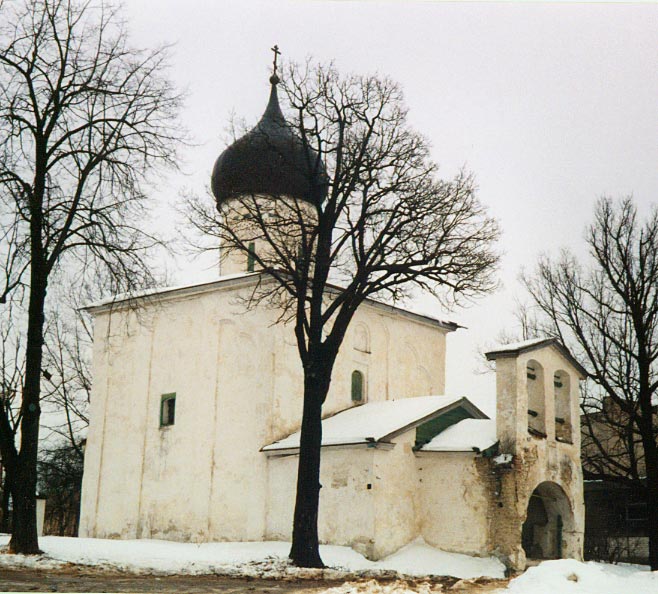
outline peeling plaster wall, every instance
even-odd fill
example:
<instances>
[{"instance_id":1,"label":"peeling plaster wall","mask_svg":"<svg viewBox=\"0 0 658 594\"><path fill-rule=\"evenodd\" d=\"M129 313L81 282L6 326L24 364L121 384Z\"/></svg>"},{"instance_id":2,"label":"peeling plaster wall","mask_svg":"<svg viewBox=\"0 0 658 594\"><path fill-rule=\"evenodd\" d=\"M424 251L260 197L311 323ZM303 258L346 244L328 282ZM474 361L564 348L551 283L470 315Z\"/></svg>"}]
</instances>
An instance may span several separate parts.
<instances>
[{"instance_id":1,"label":"peeling plaster wall","mask_svg":"<svg viewBox=\"0 0 658 594\"><path fill-rule=\"evenodd\" d=\"M393 438L395 446L391 451L379 450L375 452L374 481L376 513L374 536L373 558L379 559L388 555L407 544L419 535L420 517L423 511L419 508L418 493L418 480L414 454L412 450L415 440L415 429Z\"/></svg>"},{"instance_id":2,"label":"peeling plaster wall","mask_svg":"<svg viewBox=\"0 0 658 594\"><path fill-rule=\"evenodd\" d=\"M373 541L372 536L375 529L375 490L367 485L373 486L373 458L378 450L363 448L354 449L324 448L322 452L320 501L318 524L320 542L350 546L372 559ZM274 457L268 459L269 499L265 540L289 540L291 536L296 488L298 455Z\"/></svg>"},{"instance_id":3,"label":"peeling plaster wall","mask_svg":"<svg viewBox=\"0 0 658 594\"><path fill-rule=\"evenodd\" d=\"M161 538L179 540L260 540L269 531L267 519L273 517L268 500L270 473L261 447L299 429L302 412L302 371L291 327L274 324L277 312L263 307L248 312L237 299L240 289L218 287L189 295L157 298L136 313L121 308L95 314L94 379L82 494L80 536L121 538ZM405 397L444 391L446 329L368 303L360 308L349 330L335 366L331 388L322 413L327 415L352 406L350 376L355 368L365 373L366 401ZM176 392L176 417L174 426L159 427L161 395ZM368 345L363 349L364 327Z\"/></svg>"},{"instance_id":4,"label":"peeling plaster wall","mask_svg":"<svg viewBox=\"0 0 658 594\"><path fill-rule=\"evenodd\" d=\"M489 462L467 452L436 452L417 454L412 450L415 438L415 429L393 439L395 446L391 449L373 448L323 449L322 458L319 525L320 542L347 545L375 561L394 552L420 535L429 543L445 550L485 556L489 552L490 518L488 511L490 504L490 484L481 475L489 470ZM292 524L298 456L269 458L269 506L266 539L289 539Z\"/></svg>"},{"instance_id":5,"label":"peeling plaster wall","mask_svg":"<svg viewBox=\"0 0 658 594\"><path fill-rule=\"evenodd\" d=\"M95 324L94 363L94 385L91 403L91 419L85 456L80 534L98 534L98 526L102 526L102 535L110 537L136 538L143 457L143 428L145 421L145 396L148 392L148 372L151 344L150 331L139 324L134 313L123 316L119 326L110 326L107 319ZM125 335L128 339L118 341L115 332ZM114 352L110 358L106 346Z\"/></svg>"},{"instance_id":6,"label":"peeling plaster wall","mask_svg":"<svg viewBox=\"0 0 658 594\"><path fill-rule=\"evenodd\" d=\"M427 452L418 455L417 460L421 517L421 533L426 542L441 549L455 552L478 555L486 554L489 550L491 516L488 512L490 506L491 490L487 475L489 461L477 457L471 452Z\"/></svg>"}]
</instances>

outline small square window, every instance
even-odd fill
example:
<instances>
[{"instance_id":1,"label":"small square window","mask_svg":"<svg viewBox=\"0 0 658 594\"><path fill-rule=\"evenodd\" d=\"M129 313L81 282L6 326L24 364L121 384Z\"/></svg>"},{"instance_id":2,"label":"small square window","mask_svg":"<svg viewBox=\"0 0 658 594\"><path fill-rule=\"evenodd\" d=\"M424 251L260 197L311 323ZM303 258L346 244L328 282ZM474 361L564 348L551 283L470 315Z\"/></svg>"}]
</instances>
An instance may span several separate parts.
<instances>
[{"instance_id":1,"label":"small square window","mask_svg":"<svg viewBox=\"0 0 658 594\"><path fill-rule=\"evenodd\" d=\"M175 420L175 406L176 396L175 392L170 394L166 394L161 396L160 421L160 426L162 427L174 425Z\"/></svg>"}]
</instances>

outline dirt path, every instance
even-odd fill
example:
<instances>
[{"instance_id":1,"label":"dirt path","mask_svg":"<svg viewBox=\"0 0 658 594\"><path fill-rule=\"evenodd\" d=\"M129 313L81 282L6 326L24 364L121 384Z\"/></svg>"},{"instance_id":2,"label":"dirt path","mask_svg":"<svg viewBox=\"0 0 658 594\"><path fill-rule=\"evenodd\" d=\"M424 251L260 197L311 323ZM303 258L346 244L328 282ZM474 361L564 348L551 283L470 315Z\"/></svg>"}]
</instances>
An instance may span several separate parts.
<instances>
[{"instance_id":1,"label":"dirt path","mask_svg":"<svg viewBox=\"0 0 658 594\"><path fill-rule=\"evenodd\" d=\"M401 591L442 592L453 594L493 594L506 586L506 580L458 580L447 578L433 581L429 586L424 582L397 580L375 580L363 579L347 582L304 580L273 580L232 578L208 575L194 576L162 576L140 575L98 570L70 565L66 568L46 570L0 568L0 592L137 592L141 593L170 592L200 593L217 592L233 594L318 594L333 589L340 593L394 594Z\"/></svg>"},{"instance_id":2,"label":"dirt path","mask_svg":"<svg viewBox=\"0 0 658 594\"><path fill-rule=\"evenodd\" d=\"M331 582L310 582L305 581L291 582L267 580L256 580L229 578L209 575L195 576L160 576L138 575L117 572L99 571L85 568L71 567L57 570L0 569L0 591L71 592L177 592L196 593L219 592L230 594L244 593L255 594L285 594L290 593L305 594L320 592L338 584Z\"/></svg>"}]
</instances>

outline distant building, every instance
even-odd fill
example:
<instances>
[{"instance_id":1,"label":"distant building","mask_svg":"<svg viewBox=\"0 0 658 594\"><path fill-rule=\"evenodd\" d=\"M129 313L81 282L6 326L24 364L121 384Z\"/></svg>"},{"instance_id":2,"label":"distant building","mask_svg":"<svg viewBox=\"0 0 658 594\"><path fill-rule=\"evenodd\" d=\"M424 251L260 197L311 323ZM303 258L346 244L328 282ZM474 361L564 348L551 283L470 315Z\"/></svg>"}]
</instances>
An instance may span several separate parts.
<instances>
[{"instance_id":1,"label":"distant building","mask_svg":"<svg viewBox=\"0 0 658 594\"><path fill-rule=\"evenodd\" d=\"M497 554L514 567L523 567L527 558L582 557L584 512L580 461L579 380L584 372L558 341L544 340L512 345L487 353L497 366L497 419L491 420L462 394L445 395L446 336L458 325L369 300L358 310L338 358L324 411L319 530L321 542L351 546L372 559L382 558L421 535L430 544L446 550L479 555ZM89 307L94 317L94 384L83 483L80 536L115 538L156 538L197 541L226 540L288 540L291 534L302 405L302 371L291 326L276 323L278 312L265 305L246 311L241 301L260 282L269 282L247 257L233 256L223 263L223 274L215 282L163 290L143 299L138 312L118 297ZM213 189L219 202L243 193L286 195L305 201L310 194L286 162L298 160L305 150L281 116L274 77L269 105L258 126L219 157L213 175Z\"/></svg>"},{"instance_id":2,"label":"distant building","mask_svg":"<svg viewBox=\"0 0 658 594\"><path fill-rule=\"evenodd\" d=\"M647 563L649 558L648 508L646 498L645 467L640 438L626 414L607 397L600 409L582 417L582 449L586 511L586 524L584 558L617 562ZM629 449L629 434L635 443L633 454L636 468L632 471Z\"/></svg>"}]
</instances>

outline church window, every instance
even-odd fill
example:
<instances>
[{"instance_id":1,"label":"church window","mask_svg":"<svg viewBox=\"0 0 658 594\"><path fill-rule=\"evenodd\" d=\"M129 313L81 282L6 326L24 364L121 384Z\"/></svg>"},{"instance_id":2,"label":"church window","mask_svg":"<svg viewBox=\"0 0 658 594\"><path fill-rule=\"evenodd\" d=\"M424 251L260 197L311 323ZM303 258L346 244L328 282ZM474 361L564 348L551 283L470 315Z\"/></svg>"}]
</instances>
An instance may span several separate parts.
<instances>
[{"instance_id":1,"label":"church window","mask_svg":"<svg viewBox=\"0 0 658 594\"><path fill-rule=\"evenodd\" d=\"M247 272L254 272L255 266L255 242L250 242L248 246L247 267Z\"/></svg>"},{"instance_id":2,"label":"church window","mask_svg":"<svg viewBox=\"0 0 658 594\"><path fill-rule=\"evenodd\" d=\"M351 377L351 397L352 401L358 403L363 402L364 398L364 378L362 372L354 370Z\"/></svg>"},{"instance_id":3,"label":"church window","mask_svg":"<svg viewBox=\"0 0 658 594\"><path fill-rule=\"evenodd\" d=\"M174 425L175 420L175 409L176 393L163 394L161 398L160 417L160 426L162 427Z\"/></svg>"},{"instance_id":4,"label":"church window","mask_svg":"<svg viewBox=\"0 0 658 594\"><path fill-rule=\"evenodd\" d=\"M545 410L544 373L541 365L536 360L531 360L527 363L526 376L526 382L528 402L528 429L529 433L538 437L546 437Z\"/></svg>"}]
</instances>

